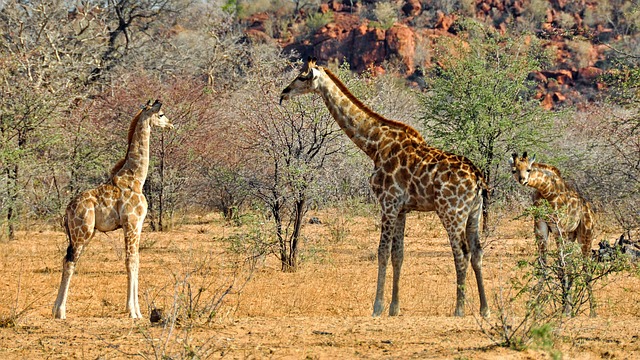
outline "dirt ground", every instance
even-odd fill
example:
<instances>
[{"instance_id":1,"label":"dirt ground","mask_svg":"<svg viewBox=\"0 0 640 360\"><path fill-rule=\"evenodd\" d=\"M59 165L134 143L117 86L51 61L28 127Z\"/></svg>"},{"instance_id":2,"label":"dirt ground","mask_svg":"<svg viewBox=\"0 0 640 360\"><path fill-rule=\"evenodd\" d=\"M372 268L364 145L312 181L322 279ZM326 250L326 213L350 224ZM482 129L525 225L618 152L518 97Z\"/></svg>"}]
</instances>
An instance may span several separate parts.
<instances>
[{"instance_id":1,"label":"dirt ground","mask_svg":"<svg viewBox=\"0 0 640 360\"><path fill-rule=\"evenodd\" d=\"M26 359L215 358L334 359L338 358L389 359L542 359L560 355L569 359L640 359L640 279L632 274L616 275L596 288L599 317L578 316L565 323L552 346L530 346L524 351L499 346L480 328L489 325L478 317L478 299L472 272L468 278L467 317L454 319L455 268L445 231L433 214L411 214L407 222L403 272L401 282L401 316L371 318L377 268L376 252L379 235L374 212L350 214L338 209L315 214L323 224L305 226L300 268L296 273L282 273L275 255L249 257L252 241L266 238L259 225L234 226L213 215L195 219L166 233L144 232L141 243L140 302L144 319L133 321L125 315L126 277L121 231L97 235L82 256L71 284L66 321L54 320L50 312L59 286L62 258L67 246L62 229L33 228L19 233L16 241L0 242L0 325L0 359ZM530 259L535 253L530 221L505 219L485 247L484 273L492 314L489 323L497 324L498 298L508 286L517 260ZM149 321L150 308L161 308L166 319L175 312L179 321L153 324ZM598 233L598 239L615 239L615 229ZM388 273L386 297L388 306L391 281ZM7 324L7 319L15 319L15 324ZM194 321L184 320L192 313Z\"/></svg>"}]
</instances>

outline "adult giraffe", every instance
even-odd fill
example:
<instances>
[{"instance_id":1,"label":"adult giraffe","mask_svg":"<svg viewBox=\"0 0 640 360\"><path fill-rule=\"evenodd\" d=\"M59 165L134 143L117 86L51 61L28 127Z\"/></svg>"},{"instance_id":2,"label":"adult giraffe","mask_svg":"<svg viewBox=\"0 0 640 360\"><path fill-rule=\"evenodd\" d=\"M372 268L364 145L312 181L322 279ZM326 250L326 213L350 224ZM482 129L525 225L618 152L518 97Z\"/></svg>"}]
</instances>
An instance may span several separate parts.
<instances>
[{"instance_id":1,"label":"adult giraffe","mask_svg":"<svg viewBox=\"0 0 640 360\"><path fill-rule=\"evenodd\" d=\"M149 163L149 143L151 126L174 128L171 122L166 118L161 110L162 103L158 99L154 102L150 101L139 111L130 124L128 135L128 148L124 159L120 160L111 171L110 180L96 188L84 191L71 201L67 207L64 222L69 244L63 263L62 278L57 298L53 307L54 318L66 319L66 303L70 281L75 269L75 265L84 247L94 235L96 230L106 232L122 228L124 232L126 257L125 261L128 275L127 310L131 318L141 318L138 296L139 241L143 223L147 212L147 201L142 191L147 175Z\"/></svg>"},{"instance_id":2,"label":"adult giraffe","mask_svg":"<svg viewBox=\"0 0 640 360\"><path fill-rule=\"evenodd\" d=\"M482 269L483 252L479 235L479 226L483 203L482 193L487 187L479 169L469 160L461 156L448 153L428 145L415 129L399 122L387 119L371 110L355 97L337 77L326 68L316 65L316 60L310 57L304 64L300 73L282 92L280 102L293 96L314 92L320 94L334 119L351 140L374 161L374 170L370 180L371 187L378 199L382 209L381 233L378 251L378 268L377 287L372 316L380 316L383 310L385 277L390 254L393 268L393 287L389 316L399 315L399 282L403 258L406 215L411 211L435 211L448 233L454 257L457 279L457 295L454 316L464 316L466 274L470 260L475 273L480 300L480 313L487 317L489 312L483 284Z\"/></svg>"}]
</instances>

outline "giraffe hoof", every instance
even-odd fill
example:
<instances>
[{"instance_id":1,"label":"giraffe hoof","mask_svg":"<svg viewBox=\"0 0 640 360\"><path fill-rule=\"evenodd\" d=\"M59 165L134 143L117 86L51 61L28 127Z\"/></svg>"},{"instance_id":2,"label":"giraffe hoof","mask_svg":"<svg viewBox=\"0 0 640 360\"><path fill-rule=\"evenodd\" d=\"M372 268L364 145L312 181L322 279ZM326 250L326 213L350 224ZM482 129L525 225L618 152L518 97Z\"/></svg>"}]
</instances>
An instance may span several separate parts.
<instances>
[{"instance_id":1,"label":"giraffe hoof","mask_svg":"<svg viewBox=\"0 0 640 360\"><path fill-rule=\"evenodd\" d=\"M382 302L376 301L374 303L374 307L372 316L375 317L380 317L383 311L384 305L383 307Z\"/></svg>"},{"instance_id":2,"label":"giraffe hoof","mask_svg":"<svg viewBox=\"0 0 640 360\"><path fill-rule=\"evenodd\" d=\"M53 311L53 315L55 319L59 319L62 320L66 319L66 312L61 308L56 308L54 307Z\"/></svg>"},{"instance_id":3,"label":"giraffe hoof","mask_svg":"<svg viewBox=\"0 0 640 360\"><path fill-rule=\"evenodd\" d=\"M390 308L389 309L389 316L398 316L400 312L399 307L398 305L391 304Z\"/></svg>"},{"instance_id":4,"label":"giraffe hoof","mask_svg":"<svg viewBox=\"0 0 640 360\"><path fill-rule=\"evenodd\" d=\"M491 314L490 310L487 308L480 310L480 313L483 318L488 319L490 318Z\"/></svg>"}]
</instances>

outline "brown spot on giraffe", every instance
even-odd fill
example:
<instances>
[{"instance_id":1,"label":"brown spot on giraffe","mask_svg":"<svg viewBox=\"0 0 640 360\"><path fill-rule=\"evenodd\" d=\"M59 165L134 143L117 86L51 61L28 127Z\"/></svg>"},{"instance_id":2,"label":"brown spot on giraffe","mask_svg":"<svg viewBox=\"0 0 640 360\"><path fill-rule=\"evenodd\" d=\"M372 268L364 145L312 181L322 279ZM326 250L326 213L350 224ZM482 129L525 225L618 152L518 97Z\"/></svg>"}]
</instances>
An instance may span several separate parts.
<instances>
[{"instance_id":1,"label":"brown spot on giraffe","mask_svg":"<svg viewBox=\"0 0 640 360\"><path fill-rule=\"evenodd\" d=\"M392 299L389 308L389 315L399 315L399 283L404 254L404 232L407 213L411 211L435 211L447 231L455 262L457 288L455 316L464 316L466 274L470 261L475 272L480 300L480 313L485 317L489 312L482 278L482 248L479 236L479 225L483 203L482 191L487 189L481 171L466 158L448 153L428 145L418 131L402 123L387 119L371 110L352 94L340 80L326 68L316 65L316 60L310 58L305 62L299 75L282 92L280 102L295 96L313 92L320 95L339 126L352 141L374 161L374 171L370 179L370 185L381 206L381 232L378 250L378 269L377 286L373 309L373 316L380 316L383 310L384 292L387 265L390 257L393 269ZM468 179L458 187L458 183L464 179Z\"/></svg>"},{"instance_id":2,"label":"brown spot on giraffe","mask_svg":"<svg viewBox=\"0 0 640 360\"><path fill-rule=\"evenodd\" d=\"M150 101L139 111L130 124L128 135L128 146L125 158L119 161L113 168L108 182L93 189L82 192L71 201L67 207L64 222L69 244L63 265L61 284L53 308L54 317L60 319L66 318L66 303L71 279L77 262L84 248L95 234L96 230L106 232L122 228L124 232L126 255L125 261L128 275L127 310L131 318L141 318L138 296L139 239L147 209L147 202L141 191L147 175L149 162L149 139L152 126L174 128L161 110L162 105L158 99L154 102Z\"/></svg>"}]
</instances>

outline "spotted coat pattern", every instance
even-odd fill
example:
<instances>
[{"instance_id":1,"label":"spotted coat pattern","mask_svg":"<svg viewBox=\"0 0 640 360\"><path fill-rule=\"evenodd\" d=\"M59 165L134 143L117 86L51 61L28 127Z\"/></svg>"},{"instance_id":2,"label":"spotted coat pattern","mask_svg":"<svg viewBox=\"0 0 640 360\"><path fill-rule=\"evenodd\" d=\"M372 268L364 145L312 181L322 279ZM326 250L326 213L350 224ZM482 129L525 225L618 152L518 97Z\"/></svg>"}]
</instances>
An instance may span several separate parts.
<instances>
[{"instance_id":1,"label":"spotted coat pattern","mask_svg":"<svg viewBox=\"0 0 640 360\"><path fill-rule=\"evenodd\" d=\"M62 279L53 310L54 318L66 319L66 303L71 279L77 262L84 248L94 235L96 231L107 232L122 228L124 233L126 256L125 260L128 277L127 303L126 308L131 318L141 318L138 296L139 241L143 223L147 212L147 201L142 191L147 175L149 163L149 143L151 126L174 128L171 122L166 118L161 110L161 104L158 100L154 102L150 101L133 119L129 128L127 154L112 170L109 181L95 188L82 192L68 204L64 219L64 225L69 241L69 245L63 262Z\"/></svg>"},{"instance_id":2,"label":"spotted coat pattern","mask_svg":"<svg viewBox=\"0 0 640 360\"><path fill-rule=\"evenodd\" d=\"M378 268L377 287L372 316L380 316L383 310L384 292L387 265L390 256L393 269L392 297L389 312L390 316L399 315L399 283L404 251L404 232L407 213L411 211L435 211L447 231L454 258L457 278L457 295L454 315L464 316L466 274L470 260L475 273L480 299L480 313L487 316L489 312L484 290L482 272L482 248L479 235L479 226L483 203L482 193L487 187L479 169L470 161L464 157L448 153L428 145L423 138L415 129L402 123L387 119L371 110L355 97L337 77L326 68L316 65L315 60L310 58L304 65L299 75L281 94L281 102L293 96L314 92L320 95L337 123L350 139L374 161L374 170L370 180L370 185L380 204L382 215L380 240L378 250Z\"/></svg>"},{"instance_id":3,"label":"spotted coat pattern","mask_svg":"<svg viewBox=\"0 0 640 360\"><path fill-rule=\"evenodd\" d=\"M586 200L574 189L566 183L558 169L550 165L535 162L535 157L529 160L526 151L521 158L515 152L509 161L515 180L522 185L531 187L536 190L533 195L534 205L540 205L545 199L556 213L547 220L541 218L534 220L534 231L541 255L547 252L549 232L571 241L578 241L584 256L590 256L594 234L595 216L590 203Z\"/></svg>"}]
</instances>

